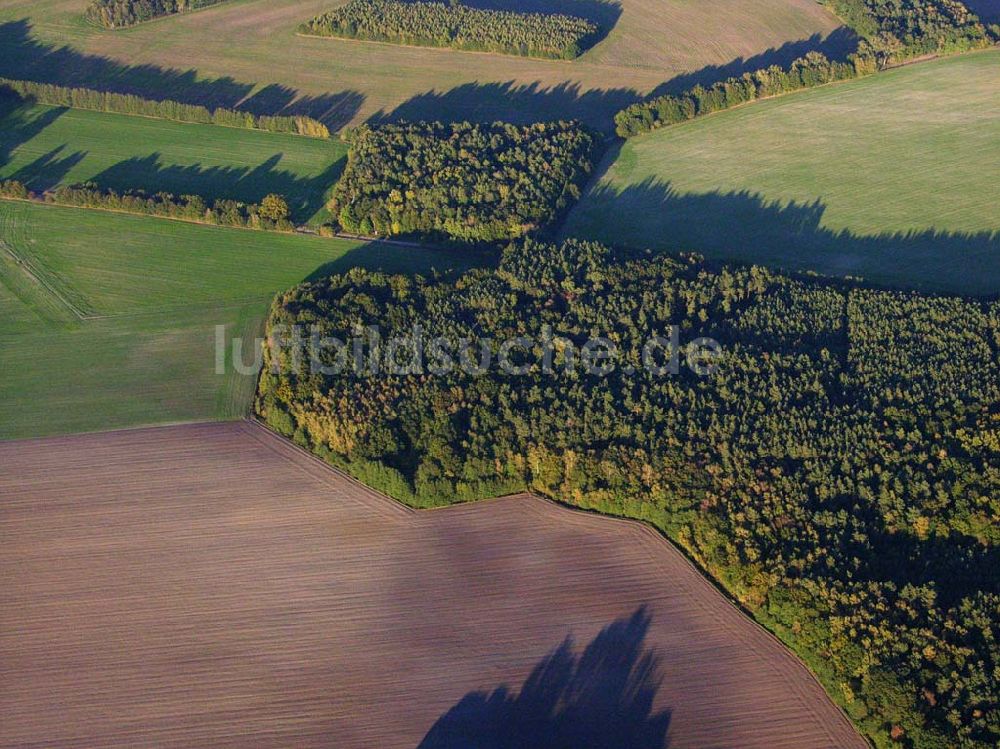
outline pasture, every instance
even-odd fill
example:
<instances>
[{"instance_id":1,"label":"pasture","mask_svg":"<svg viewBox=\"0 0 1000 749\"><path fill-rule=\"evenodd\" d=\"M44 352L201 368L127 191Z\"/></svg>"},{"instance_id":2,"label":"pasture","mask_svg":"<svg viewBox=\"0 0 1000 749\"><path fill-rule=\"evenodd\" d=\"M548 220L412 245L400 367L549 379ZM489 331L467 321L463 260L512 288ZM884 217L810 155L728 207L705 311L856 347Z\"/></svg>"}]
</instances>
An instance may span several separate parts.
<instances>
[{"instance_id":1,"label":"pasture","mask_svg":"<svg viewBox=\"0 0 1000 749\"><path fill-rule=\"evenodd\" d=\"M863 749L866 745L800 662L728 602L677 550L643 525L576 512L526 495L425 512L412 511L345 478L261 427L246 423L190 425L0 444L0 565L8 577L0 593L5 625L0 632L0 746L175 747L425 748L481 746L626 746L632 749L700 749L714 745L755 749Z\"/></svg>"},{"instance_id":2,"label":"pasture","mask_svg":"<svg viewBox=\"0 0 1000 749\"><path fill-rule=\"evenodd\" d=\"M227 336L259 336L272 295L313 275L345 271L355 264L402 273L468 265L470 258L388 245L195 225L161 219L88 210L2 201L0 207L0 366L0 440L176 421L240 418L248 413L256 377L239 375L228 365L225 375L215 375L215 325L225 326Z\"/></svg>"},{"instance_id":3,"label":"pasture","mask_svg":"<svg viewBox=\"0 0 1000 749\"><path fill-rule=\"evenodd\" d=\"M190 14L158 20L126 30L106 31L83 23L80 0L8 0L0 6L0 42L10 54L0 61L0 75L52 82L113 88L202 103L244 105L260 113L299 112L313 115L335 128L372 119L525 120L576 118L608 130L612 113L656 88L689 86L692 74L708 79L773 62L788 62L813 47L840 53L851 44L836 18L811 0L622 0L621 4L602 0L470 0L477 7L556 11L587 17L609 31L605 39L573 62L518 59L503 56L332 39L296 36L297 25L336 5L336 0L234 0Z\"/></svg>"},{"instance_id":4,"label":"pasture","mask_svg":"<svg viewBox=\"0 0 1000 749\"><path fill-rule=\"evenodd\" d=\"M709 257L840 276L854 275L878 284L973 295L993 295L1000 286L1000 218L997 210L996 181L1000 162L1000 51L987 51L895 69L873 77L789 95L716 114L631 139L603 165L606 170L570 215L564 234L636 247L696 251Z\"/></svg>"},{"instance_id":5,"label":"pasture","mask_svg":"<svg viewBox=\"0 0 1000 749\"><path fill-rule=\"evenodd\" d=\"M337 138L326 140L208 125L184 123L126 115L39 105L22 105L7 111L0 121L0 179L18 179L37 192L61 185L91 180L119 191L138 187L152 193L199 194L209 199L226 198L257 202L269 192L282 193L288 200L293 219L301 224L325 213L324 200L346 162L346 145Z\"/></svg>"}]
</instances>

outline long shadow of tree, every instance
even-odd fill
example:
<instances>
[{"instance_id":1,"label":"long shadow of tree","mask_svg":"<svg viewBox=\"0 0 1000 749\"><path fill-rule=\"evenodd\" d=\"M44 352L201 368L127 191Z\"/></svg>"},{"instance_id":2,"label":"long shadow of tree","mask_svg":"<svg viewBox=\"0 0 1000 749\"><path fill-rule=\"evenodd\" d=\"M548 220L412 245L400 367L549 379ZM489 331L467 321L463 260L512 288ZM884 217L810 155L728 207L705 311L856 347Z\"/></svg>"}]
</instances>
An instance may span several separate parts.
<instances>
[{"instance_id":1,"label":"long shadow of tree","mask_svg":"<svg viewBox=\"0 0 1000 749\"><path fill-rule=\"evenodd\" d=\"M0 94L0 168L8 163L12 154L18 147L34 138L57 119L65 112L65 108L53 108L37 111L29 111L23 107L24 101L18 97Z\"/></svg>"},{"instance_id":2,"label":"long shadow of tree","mask_svg":"<svg viewBox=\"0 0 1000 749\"><path fill-rule=\"evenodd\" d=\"M169 99L209 107L247 107L256 114L309 115L321 120L333 130L339 129L351 121L364 101L364 94L350 90L317 96L299 95L297 91L280 86L266 86L257 94L250 96L256 84L237 81L229 76L202 80L194 69L181 70L149 65L126 65L101 56L82 53L67 45L60 46L48 45L32 37L30 21L24 19L0 24L0 76L69 86L90 87L102 90L133 94L159 100Z\"/></svg>"},{"instance_id":3,"label":"long shadow of tree","mask_svg":"<svg viewBox=\"0 0 1000 749\"><path fill-rule=\"evenodd\" d=\"M1000 0L965 0L965 5L977 15L986 23L992 23L1000 21Z\"/></svg>"},{"instance_id":4,"label":"long shadow of tree","mask_svg":"<svg viewBox=\"0 0 1000 749\"><path fill-rule=\"evenodd\" d=\"M19 168L10 178L22 183L30 190L36 192L43 192L59 184L74 167L87 156L87 151L77 151L63 156L66 145L61 145L42 155L30 163Z\"/></svg>"},{"instance_id":5,"label":"long shadow of tree","mask_svg":"<svg viewBox=\"0 0 1000 749\"><path fill-rule=\"evenodd\" d=\"M544 120L575 118L606 131L612 130L612 118L616 112L647 97L633 88L584 89L578 84L569 81L546 87L538 82L526 83L511 82L467 83L445 91L431 90L414 96L390 111L379 110L367 119L370 124L445 118L475 121L491 121L501 119L522 124ZM663 83L647 96L654 96L683 90L698 84L705 84L772 65L785 65L812 50L820 51L834 58L842 58L857 47L857 39L850 30L840 29L823 38L818 34L806 39L788 43L748 58L739 58L725 65L709 66L693 72L681 74Z\"/></svg>"},{"instance_id":6,"label":"long shadow of tree","mask_svg":"<svg viewBox=\"0 0 1000 749\"><path fill-rule=\"evenodd\" d=\"M655 96L683 91L697 85L706 85L732 77L737 77L746 73L776 65L786 67L792 62L812 51L820 52L832 60L842 60L857 50L859 39L853 31L846 27L839 27L825 37L817 33L805 39L786 42L778 47L773 47L755 55L747 57L739 57L723 65L710 65L695 71L680 74L658 86L649 96Z\"/></svg>"},{"instance_id":7,"label":"long shadow of tree","mask_svg":"<svg viewBox=\"0 0 1000 749\"><path fill-rule=\"evenodd\" d=\"M300 177L288 171L277 169L283 154L275 154L256 167L204 167L199 164L182 166L162 164L159 152L147 156L125 159L91 178L98 185L118 190L143 189L149 192L171 192L175 194L198 194L210 199L225 198L257 203L266 195L273 192L282 194L288 201L293 221L301 223L309 220L322 208L328 191L336 181L344 165L344 159L339 160L314 177Z\"/></svg>"},{"instance_id":8,"label":"long shadow of tree","mask_svg":"<svg viewBox=\"0 0 1000 749\"><path fill-rule=\"evenodd\" d=\"M751 191L686 193L674 189L670 183L649 179L621 190L603 183L593 187L570 216L565 233L633 248L699 252L711 258L761 264L796 271L811 271L834 276L860 276L876 284L979 295L992 295L1000 285L1000 231L948 232L931 229L861 235L846 229L834 230L821 225L826 208L822 202L770 201Z\"/></svg>"},{"instance_id":9,"label":"long shadow of tree","mask_svg":"<svg viewBox=\"0 0 1000 749\"><path fill-rule=\"evenodd\" d=\"M465 696L436 722L419 745L419 749L520 749L527 746L549 749L662 749L667 746L667 734L671 716L669 711L654 712L654 700L662 680L659 657L644 646L651 619L646 607L640 607L629 617L618 620L604 628L577 656L570 636L537 664L516 694L503 685L491 692L473 692Z\"/></svg>"},{"instance_id":10,"label":"long shadow of tree","mask_svg":"<svg viewBox=\"0 0 1000 749\"><path fill-rule=\"evenodd\" d=\"M170 99L212 107L239 107L258 114L310 115L337 131L353 120L365 99L363 92L348 90L314 97L279 84L265 85L254 93L256 85L226 77L202 80L194 69L182 70L149 65L126 65L102 56L82 53L67 45L49 45L33 37L30 21L24 19L0 24L0 76L73 86L84 86L159 99ZM643 93L631 88L585 89L570 81L547 87L538 82L521 84L510 81L466 84L444 91L432 90L416 95L392 110L375 112L369 122L429 119L488 121L502 119L520 123L556 119L575 118L610 132L613 113L644 98ZM770 65L783 65L813 49L840 58L856 47L856 39L848 30L838 30L823 39L818 35L781 45L756 55L678 75L657 87L650 95L676 91ZM586 15L605 27L613 26L622 10L616 3L599 0L558 0L554 5L546 0L526 0L517 7L546 11L560 10ZM502 7L509 0L472 0L481 7Z\"/></svg>"}]
</instances>

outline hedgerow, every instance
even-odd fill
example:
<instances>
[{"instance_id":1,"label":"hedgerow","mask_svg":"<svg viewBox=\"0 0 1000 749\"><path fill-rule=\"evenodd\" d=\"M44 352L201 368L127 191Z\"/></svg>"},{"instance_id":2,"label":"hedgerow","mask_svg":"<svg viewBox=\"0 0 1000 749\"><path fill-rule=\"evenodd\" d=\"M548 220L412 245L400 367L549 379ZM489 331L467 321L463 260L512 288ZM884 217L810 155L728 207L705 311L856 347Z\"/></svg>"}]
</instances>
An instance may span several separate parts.
<instances>
[{"instance_id":1,"label":"hedgerow","mask_svg":"<svg viewBox=\"0 0 1000 749\"><path fill-rule=\"evenodd\" d=\"M318 138L329 138L330 134L326 125L310 117L298 116L278 116L256 115L249 112L224 108L209 109L203 106L168 100L152 100L134 95L83 88L74 88L31 81L0 78L0 92L6 89L23 98L50 105L159 118L183 122L219 125L272 132L291 133Z\"/></svg>"},{"instance_id":2,"label":"hedgerow","mask_svg":"<svg viewBox=\"0 0 1000 749\"><path fill-rule=\"evenodd\" d=\"M819 52L811 52L792 63L788 69L772 66L718 82L706 87L700 85L680 94L662 96L634 104L617 113L615 117L616 132L620 137L627 138L665 126L674 124L759 99L778 95L835 81L860 77L874 73L877 67L873 58L859 55L846 62L832 62Z\"/></svg>"},{"instance_id":3,"label":"hedgerow","mask_svg":"<svg viewBox=\"0 0 1000 749\"><path fill-rule=\"evenodd\" d=\"M110 29L127 27L163 16L184 12L220 3L225 0L93 0L84 12L87 19Z\"/></svg>"}]
</instances>

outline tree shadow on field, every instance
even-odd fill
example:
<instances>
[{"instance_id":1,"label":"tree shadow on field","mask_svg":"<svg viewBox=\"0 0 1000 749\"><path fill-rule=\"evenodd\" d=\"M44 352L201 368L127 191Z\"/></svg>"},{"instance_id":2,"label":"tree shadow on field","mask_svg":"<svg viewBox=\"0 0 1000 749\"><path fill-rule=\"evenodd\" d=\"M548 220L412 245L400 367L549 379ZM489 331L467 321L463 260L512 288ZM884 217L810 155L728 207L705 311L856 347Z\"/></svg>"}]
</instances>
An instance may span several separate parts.
<instances>
[{"instance_id":1,"label":"tree shadow on field","mask_svg":"<svg viewBox=\"0 0 1000 749\"><path fill-rule=\"evenodd\" d=\"M1000 21L1000 0L965 0L965 5L984 22L988 23L992 23Z\"/></svg>"},{"instance_id":2,"label":"tree shadow on field","mask_svg":"<svg viewBox=\"0 0 1000 749\"><path fill-rule=\"evenodd\" d=\"M182 70L147 64L127 65L102 56L82 53L67 45L57 46L46 44L33 37L31 23L25 19L0 24L0 77L95 89L135 95L157 100L172 100L214 108L220 107L243 108L245 102L256 115L307 115L323 121L331 130L338 130L353 119L364 100L364 94L350 90L318 96L299 95L297 91L279 86L265 86L258 95L252 93L257 84L240 82L228 76L210 79L200 79L195 69ZM280 98L268 93L269 89L280 89L284 93Z\"/></svg>"},{"instance_id":3,"label":"tree shadow on field","mask_svg":"<svg viewBox=\"0 0 1000 749\"><path fill-rule=\"evenodd\" d=\"M0 167L6 166L14 151L23 144L30 141L49 126L65 112L66 108L52 108L39 111L31 111L24 107L25 101L14 94L6 95L0 92Z\"/></svg>"},{"instance_id":4,"label":"tree shadow on field","mask_svg":"<svg viewBox=\"0 0 1000 749\"><path fill-rule=\"evenodd\" d=\"M843 61L858 48L859 37L848 27L839 27L825 37L817 33L805 39L787 42L778 47L773 47L750 57L740 57L722 65L710 65L695 71L680 74L658 86L650 95L652 97L680 92L698 85L707 86L718 81L774 66L787 67L795 60L813 51L821 53L831 60Z\"/></svg>"},{"instance_id":5,"label":"tree shadow on field","mask_svg":"<svg viewBox=\"0 0 1000 749\"><path fill-rule=\"evenodd\" d=\"M667 733L671 717L669 710L654 712L654 701L662 681L659 657L644 645L651 619L645 607L638 608L630 617L620 619L605 627L579 655L574 654L574 641L569 637L540 661L516 693L503 684L490 692L472 691L438 719L417 749L520 749L524 747L544 747L548 749L663 749L668 746Z\"/></svg>"},{"instance_id":6,"label":"tree shadow on field","mask_svg":"<svg viewBox=\"0 0 1000 749\"><path fill-rule=\"evenodd\" d=\"M948 232L931 229L860 235L845 229L834 230L821 225L826 208L822 202L768 201L762 195L745 191L731 192L685 193L674 189L670 183L649 179L621 190L606 184L595 184L572 213L564 233L632 248L697 252L716 259L767 265L794 271L811 271L830 276L859 276L880 286L983 296L993 295L1000 286L1000 231Z\"/></svg>"},{"instance_id":7,"label":"tree shadow on field","mask_svg":"<svg viewBox=\"0 0 1000 749\"><path fill-rule=\"evenodd\" d=\"M10 178L22 183L30 190L36 192L44 192L59 184L72 169L77 164L86 157L87 151L79 151L63 156L63 152L66 148L65 144L57 147L39 157L32 162L21 167Z\"/></svg>"},{"instance_id":8,"label":"tree shadow on field","mask_svg":"<svg viewBox=\"0 0 1000 749\"><path fill-rule=\"evenodd\" d=\"M521 124L547 120L576 119L605 132L613 130L613 116L622 109L646 98L682 91L698 84L705 85L750 71L774 65L786 66L809 51L819 51L834 59L842 59L857 48L857 37L849 30L840 28L824 38L817 34L807 39L791 42L748 58L739 58L725 65L715 65L679 75L659 85L646 96L633 88L583 89L580 84L567 81L547 88L539 82L519 83L515 81L463 84L445 91L432 90L416 95L389 111L381 110L368 117L368 123L375 125L391 122L447 119L486 122L501 120Z\"/></svg>"},{"instance_id":9,"label":"tree shadow on field","mask_svg":"<svg viewBox=\"0 0 1000 749\"><path fill-rule=\"evenodd\" d=\"M378 125L393 122L448 119L454 121L490 122L501 120L518 124L528 124L540 121L568 119L579 119L595 127L610 129L611 118L615 112L641 99L639 93L633 89L620 88L583 90L579 83L565 82L548 88L539 82L520 84L512 80L507 82L467 83L446 91L431 90L413 97L388 112L381 110L368 117L368 124Z\"/></svg>"},{"instance_id":10,"label":"tree shadow on field","mask_svg":"<svg viewBox=\"0 0 1000 749\"><path fill-rule=\"evenodd\" d=\"M197 194L209 199L230 199L257 203L268 193L279 193L287 199L293 222L305 223L323 207L327 194L338 178L346 160L341 158L315 177L300 177L288 171L276 168L282 159L282 153L274 154L256 167L204 167L199 164L187 165L166 165L161 162L161 154L155 152L147 156L130 158L113 165L91 179L100 186L117 190L141 189L151 193Z\"/></svg>"},{"instance_id":11,"label":"tree shadow on field","mask_svg":"<svg viewBox=\"0 0 1000 749\"><path fill-rule=\"evenodd\" d=\"M405 275L418 274L426 276L438 275L452 277L473 268L496 267L499 255L474 248L446 248L413 246L387 241L369 240L313 270L302 282L316 282L334 275L344 274L354 268L361 268L371 271Z\"/></svg>"}]
</instances>

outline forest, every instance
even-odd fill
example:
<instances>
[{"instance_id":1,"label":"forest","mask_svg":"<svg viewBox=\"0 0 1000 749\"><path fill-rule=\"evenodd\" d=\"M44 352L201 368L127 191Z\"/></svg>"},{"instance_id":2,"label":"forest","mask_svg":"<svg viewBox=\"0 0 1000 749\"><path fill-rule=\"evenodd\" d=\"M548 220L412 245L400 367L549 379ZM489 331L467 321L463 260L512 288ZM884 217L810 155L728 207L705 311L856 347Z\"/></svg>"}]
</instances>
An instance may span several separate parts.
<instances>
[{"instance_id":1,"label":"forest","mask_svg":"<svg viewBox=\"0 0 1000 749\"><path fill-rule=\"evenodd\" d=\"M717 82L707 87L699 85L678 95L665 95L634 104L615 114L615 131L620 137L627 138L665 126L674 124L762 98L778 95L835 81L860 77L874 73L876 69L873 58L854 54L848 62L832 62L819 52L810 52L803 57L796 60L786 70L776 65Z\"/></svg>"},{"instance_id":2,"label":"forest","mask_svg":"<svg viewBox=\"0 0 1000 749\"><path fill-rule=\"evenodd\" d=\"M190 11L222 2L225 0L92 0L85 13L87 19L110 29L127 27L163 16Z\"/></svg>"},{"instance_id":3,"label":"forest","mask_svg":"<svg viewBox=\"0 0 1000 749\"><path fill-rule=\"evenodd\" d=\"M883 65L927 54L950 53L985 47L1000 39L1000 29L994 27L987 29L965 4L956 0L820 0L828 6L863 38L861 51L877 57Z\"/></svg>"},{"instance_id":4,"label":"forest","mask_svg":"<svg viewBox=\"0 0 1000 749\"><path fill-rule=\"evenodd\" d=\"M416 235L469 243L486 243L517 237L551 224L575 202L592 170L599 142L596 135L576 122L551 122L520 126L504 123L485 124L424 122L358 127L350 136L347 166L332 195L329 208L345 232L367 236Z\"/></svg>"},{"instance_id":5,"label":"forest","mask_svg":"<svg viewBox=\"0 0 1000 749\"><path fill-rule=\"evenodd\" d=\"M802 655L833 697L880 747L987 749L1000 742L1000 552L1000 304L787 276L764 268L710 265L698 257L615 253L600 245L573 240L555 246L524 238L508 246L497 269L477 269L456 277L403 277L357 269L300 286L278 297L271 311L256 410L271 427L383 491L416 506L430 506L529 489L580 507L645 520L663 530L746 607ZM536 341L518 372L441 367L443 353L425 344L434 338L498 355L500 342L531 335ZM346 340L375 325L384 341L395 335L410 336L403 346L367 346L360 366L337 369L336 347L310 349L311 366L302 366L291 326L306 326L315 340ZM671 325L678 331L666 357L695 358L686 342L710 336L721 348L711 373L649 367L644 357L651 336L671 337ZM607 338L617 348L619 367L597 373L572 366L586 340Z\"/></svg>"},{"instance_id":6,"label":"forest","mask_svg":"<svg viewBox=\"0 0 1000 749\"><path fill-rule=\"evenodd\" d=\"M561 14L521 13L510 11L472 8L457 2L405 2L401 0L351 0L347 4L302 24L301 33L413 45L446 47L470 51L484 51L544 58L571 59L581 54L598 32L597 26L584 18Z\"/></svg>"},{"instance_id":7,"label":"forest","mask_svg":"<svg viewBox=\"0 0 1000 749\"><path fill-rule=\"evenodd\" d=\"M42 104L149 117L202 124L213 124L232 127L296 134L319 138L330 138L330 133L326 125L310 117L302 116L256 115L250 112L220 107L212 110L200 105L183 103L170 100L153 100L134 95L76 87L69 87L30 81L0 78L0 99L13 96Z\"/></svg>"}]
</instances>

